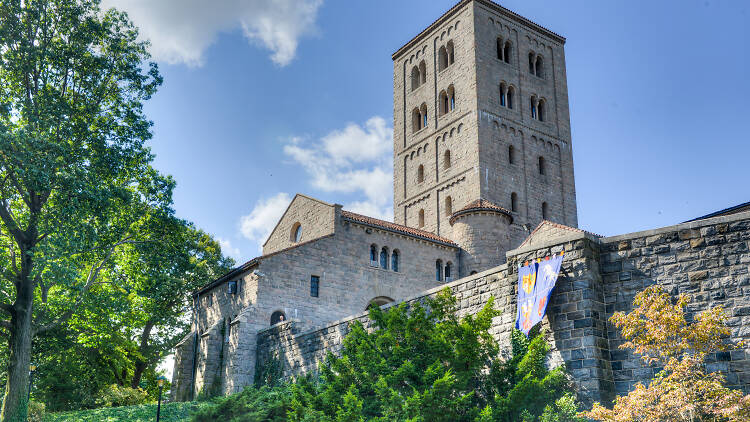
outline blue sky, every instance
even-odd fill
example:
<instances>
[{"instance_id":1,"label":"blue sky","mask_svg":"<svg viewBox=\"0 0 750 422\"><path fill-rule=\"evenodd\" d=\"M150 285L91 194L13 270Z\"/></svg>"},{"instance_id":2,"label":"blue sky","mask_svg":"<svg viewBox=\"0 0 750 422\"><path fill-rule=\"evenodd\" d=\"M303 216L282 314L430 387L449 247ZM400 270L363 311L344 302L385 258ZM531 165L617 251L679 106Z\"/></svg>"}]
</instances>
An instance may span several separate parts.
<instances>
[{"instance_id":1,"label":"blue sky","mask_svg":"<svg viewBox=\"0 0 750 422\"><path fill-rule=\"evenodd\" d=\"M175 202L177 213L220 239L227 252L241 262L259 254L264 237L295 192L302 192L370 215L392 217L391 169L392 91L392 53L455 3L447 0L371 1L317 0L226 0L211 2L196 0L105 0L105 5L124 8L149 39L166 82L145 108L154 125L155 167L177 179ZM748 132L750 89L750 33L747 27L749 5L741 1L551 1L509 0L500 4L566 37L566 54L578 206L579 226L605 236L670 225L749 200L750 136ZM358 145L343 155L337 145Z\"/></svg>"}]
</instances>

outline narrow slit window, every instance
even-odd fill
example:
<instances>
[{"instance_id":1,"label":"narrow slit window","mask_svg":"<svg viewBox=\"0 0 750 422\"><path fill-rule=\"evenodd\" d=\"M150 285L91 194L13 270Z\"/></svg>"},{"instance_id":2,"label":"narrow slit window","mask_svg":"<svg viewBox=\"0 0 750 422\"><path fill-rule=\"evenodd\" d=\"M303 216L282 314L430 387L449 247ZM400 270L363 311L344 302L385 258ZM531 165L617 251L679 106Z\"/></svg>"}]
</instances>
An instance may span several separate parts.
<instances>
[{"instance_id":1,"label":"narrow slit window","mask_svg":"<svg viewBox=\"0 0 750 422\"><path fill-rule=\"evenodd\" d=\"M312 277L311 275L310 289L310 293L311 297L319 297L319 276L317 276L313 275Z\"/></svg>"}]
</instances>

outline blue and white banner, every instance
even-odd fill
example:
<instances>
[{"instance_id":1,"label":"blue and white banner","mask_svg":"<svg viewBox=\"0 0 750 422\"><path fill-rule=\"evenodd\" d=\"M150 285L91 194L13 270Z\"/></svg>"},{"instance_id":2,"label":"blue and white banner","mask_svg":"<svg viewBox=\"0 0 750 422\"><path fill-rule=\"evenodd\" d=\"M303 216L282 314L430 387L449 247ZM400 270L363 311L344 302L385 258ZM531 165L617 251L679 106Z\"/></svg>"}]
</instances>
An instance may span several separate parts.
<instances>
[{"instance_id":1,"label":"blue and white banner","mask_svg":"<svg viewBox=\"0 0 750 422\"><path fill-rule=\"evenodd\" d=\"M524 266L519 266L518 291L516 328L524 332L527 336L532 327L542 320L545 314L551 293L555 286L563 258L563 253L540 260Z\"/></svg>"}]
</instances>

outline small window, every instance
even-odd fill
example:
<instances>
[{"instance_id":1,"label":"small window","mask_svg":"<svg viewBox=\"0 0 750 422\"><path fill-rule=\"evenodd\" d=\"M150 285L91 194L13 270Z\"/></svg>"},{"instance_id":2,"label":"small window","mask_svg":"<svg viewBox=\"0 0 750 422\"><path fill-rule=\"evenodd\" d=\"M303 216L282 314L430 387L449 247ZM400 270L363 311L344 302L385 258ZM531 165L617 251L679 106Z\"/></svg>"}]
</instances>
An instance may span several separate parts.
<instances>
[{"instance_id":1,"label":"small window","mask_svg":"<svg viewBox=\"0 0 750 422\"><path fill-rule=\"evenodd\" d=\"M448 89L448 93L447 94L449 98L449 111L453 111L455 108L455 90L452 84Z\"/></svg>"},{"instance_id":2,"label":"small window","mask_svg":"<svg viewBox=\"0 0 750 422\"><path fill-rule=\"evenodd\" d=\"M536 58L535 65L535 75L541 78L543 77L543 60L541 56L537 56Z\"/></svg>"},{"instance_id":3,"label":"small window","mask_svg":"<svg viewBox=\"0 0 750 422\"><path fill-rule=\"evenodd\" d=\"M231 281L229 282L228 283L228 294L233 295L235 295L237 292L238 281Z\"/></svg>"},{"instance_id":4,"label":"small window","mask_svg":"<svg viewBox=\"0 0 750 422\"><path fill-rule=\"evenodd\" d=\"M511 195L511 211L516 212L518 211L518 202L517 195L514 191Z\"/></svg>"},{"instance_id":5,"label":"small window","mask_svg":"<svg viewBox=\"0 0 750 422\"><path fill-rule=\"evenodd\" d=\"M420 209L419 212L419 217L418 215L419 221L418 219L419 228L423 228L425 225L425 213L424 209Z\"/></svg>"},{"instance_id":6,"label":"small window","mask_svg":"<svg viewBox=\"0 0 750 422\"><path fill-rule=\"evenodd\" d=\"M425 83L426 83L426 77L427 73L426 69L426 65L424 61L421 61L419 65L420 81L420 86Z\"/></svg>"},{"instance_id":7,"label":"small window","mask_svg":"<svg viewBox=\"0 0 750 422\"><path fill-rule=\"evenodd\" d=\"M507 108L512 109L514 108L514 87L509 85L506 97L507 101Z\"/></svg>"},{"instance_id":8,"label":"small window","mask_svg":"<svg viewBox=\"0 0 750 422\"><path fill-rule=\"evenodd\" d=\"M447 169L451 167L451 154L450 150L446 150L444 154L443 161L443 165L444 169Z\"/></svg>"},{"instance_id":9,"label":"small window","mask_svg":"<svg viewBox=\"0 0 750 422\"><path fill-rule=\"evenodd\" d=\"M539 101L537 108L538 120L543 122L545 121L546 105L544 100L543 99Z\"/></svg>"},{"instance_id":10,"label":"small window","mask_svg":"<svg viewBox=\"0 0 750 422\"><path fill-rule=\"evenodd\" d=\"M398 272L399 270L399 254L398 250L394 250L391 256L391 268L394 272Z\"/></svg>"},{"instance_id":11,"label":"small window","mask_svg":"<svg viewBox=\"0 0 750 422\"><path fill-rule=\"evenodd\" d=\"M383 247L380 253L380 267L383 269L387 269L388 263L388 255L387 248Z\"/></svg>"},{"instance_id":12,"label":"small window","mask_svg":"<svg viewBox=\"0 0 750 422\"><path fill-rule=\"evenodd\" d=\"M378 254L377 246L373 244L370 249L370 262L377 262L377 258Z\"/></svg>"},{"instance_id":13,"label":"small window","mask_svg":"<svg viewBox=\"0 0 750 422\"><path fill-rule=\"evenodd\" d=\"M530 104L531 118L536 120L537 118L538 120L537 107L538 101L536 97L532 96L530 99Z\"/></svg>"},{"instance_id":14,"label":"small window","mask_svg":"<svg viewBox=\"0 0 750 422\"><path fill-rule=\"evenodd\" d=\"M319 278L320 277L312 275L314 276L311 276L310 289L310 296L313 297L319 297Z\"/></svg>"},{"instance_id":15,"label":"small window","mask_svg":"<svg viewBox=\"0 0 750 422\"><path fill-rule=\"evenodd\" d=\"M450 262L448 262L445 267L445 278L446 282L451 281L452 281L452 263Z\"/></svg>"},{"instance_id":16,"label":"small window","mask_svg":"<svg viewBox=\"0 0 750 422\"><path fill-rule=\"evenodd\" d=\"M417 172L417 181L418 183L422 183L424 180L424 167L423 165L419 165Z\"/></svg>"},{"instance_id":17,"label":"small window","mask_svg":"<svg viewBox=\"0 0 750 422\"><path fill-rule=\"evenodd\" d=\"M530 53L529 54L529 73L534 74L535 74L535 63L534 56L535 56L533 52L532 52Z\"/></svg>"},{"instance_id":18,"label":"small window","mask_svg":"<svg viewBox=\"0 0 750 422\"><path fill-rule=\"evenodd\" d=\"M272 313L270 321L270 325L274 325L278 323L282 322L286 320L285 315L283 311L276 311Z\"/></svg>"},{"instance_id":19,"label":"small window","mask_svg":"<svg viewBox=\"0 0 750 422\"><path fill-rule=\"evenodd\" d=\"M441 46L438 52L438 63L439 71L441 71L447 68L449 63L448 62L448 54L445 46Z\"/></svg>"},{"instance_id":20,"label":"small window","mask_svg":"<svg viewBox=\"0 0 750 422\"><path fill-rule=\"evenodd\" d=\"M542 205L542 219L546 220L549 218L548 213L548 204L545 202L543 202Z\"/></svg>"},{"instance_id":21,"label":"small window","mask_svg":"<svg viewBox=\"0 0 750 422\"><path fill-rule=\"evenodd\" d=\"M290 237L291 242L295 243L299 243L301 239L302 234L302 230L301 223L297 222L292 226Z\"/></svg>"},{"instance_id":22,"label":"small window","mask_svg":"<svg viewBox=\"0 0 750 422\"><path fill-rule=\"evenodd\" d=\"M445 215L448 216L452 215L452 200L451 196L447 196L445 199L445 207L444 205L445 211Z\"/></svg>"},{"instance_id":23,"label":"small window","mask_svg":"<svg viewBox=\"0 0 750 422\"><path fill-rule=\"evenodd\" d=\"M509 164L514 164L515 162L515 151L513 146L511 144L508 149L508 160Z\"/></svg>"},{"instance_id":24,"label":"small window","mask_svg":"<svg viewBox=\"0 0 750 422\"><path fill-rule=\"evenodd\" d=\"M411 85L412 91L416 90L420 85L420 78L421 80L419 69L417 66L414 66L411 73Z\"/></svg>"},{"instance_id":25,"label":"small window","mask_svg":"<svg viewBox=\"0 0 750 422\"><path fill-rule=\"evenodd\" d=\"M436 281L439 281L437 282L443 281L442 271L443 269L442 261L441 260L437 260L436 263Z\"/></svg>"},{"instance_id":26,"label":"small window","mask_svg":"<svg viewBox=\"0 0 750 422\"><path fill-rule=\"evenodd\" d=\"M504 51L504 44L502 38L497 38L496 42L497 58L498 59L502 61L504 56L503 57Z\"/></svg>"},{"instance_id":27,"label":"small window","mask_svg":"<svg viewBox=\"0 0 750 422\"><path fill-rule=\"evenodd\" d=\"M441 105L440 109L441 115L447 114L450 109L449 100L447 93L445 91L441 91L440 96L440 105Z\"/></svg>"},{"instance_id":28,"label":"small window","mask_svg":"<svg viewBox=\"0 0 750 422\"><path fill-rule=\"evenodd\" d=\"M538 170L540 175L544 175L546 171L545 166L545 158L540 156L538 159Z\"/></svg>"},{"instance_id":29,"label":"small window","mask_svg":"<svg viewBox=\"0 0 750 422\"><path fill-rule=\"evenodd\" d=\"M511 61L511 53L512 49L511 42L507 40L504 46L503 57L504 62L509 64Z\"/></svg>"},{"instance_id":30,"label":"small window","mask_svg":"<svg viewBox=\"0 0 750 422\"><path fill-rule=\"evenodd\" d=\"M507 86L504 82L500 84L500 105L503 107L507 107L507 96L508 88Z\"/></svg>"},{"instance_id":31,"label":"small window","mask_svg":"<svg viewBox=\"0 0 750 422\"><path fill-rule=\"evenodd\" d=\"M454 44L452 40L447 43L446 48L448 56L448 65L449 65L453 64L455 59L454 52Z\"/></svg>"}]
</instances>

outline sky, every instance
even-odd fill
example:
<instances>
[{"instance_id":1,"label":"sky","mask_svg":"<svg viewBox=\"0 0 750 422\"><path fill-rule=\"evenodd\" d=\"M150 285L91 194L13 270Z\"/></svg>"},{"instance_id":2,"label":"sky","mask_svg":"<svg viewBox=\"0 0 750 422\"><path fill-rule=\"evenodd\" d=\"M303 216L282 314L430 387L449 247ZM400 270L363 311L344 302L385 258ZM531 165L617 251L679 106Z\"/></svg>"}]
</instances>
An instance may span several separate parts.
<instances>
[{"instance_id":1,"label":"sky","mask_svg":"<svg viewBox=\"0 0 750 422\"><path fill-rule=\"evenodd\" d=\"M241 263L261 254L261 245L297 191L375 217L393 220L392 179L393 66L390 55L456 3L450 0L215 0L104 0L104 6L125 10L151 44L151 52L164 78L163 86L144 108L154 125L150 146L155 156L154 167L178 181L174 197L176 213L216 237L225 252ZM507 0L500 4L567 38L566 56L579 227L604 235L616 235L677 223L750 200L750 105L750 32L747 28L749 2L739 1L675 1Z\"/></svg>"}]
</instances>

